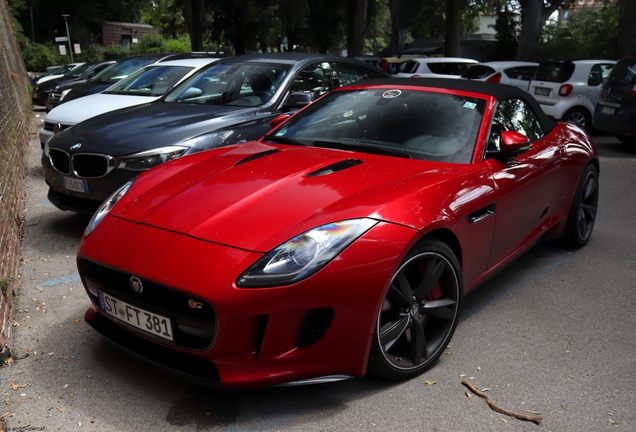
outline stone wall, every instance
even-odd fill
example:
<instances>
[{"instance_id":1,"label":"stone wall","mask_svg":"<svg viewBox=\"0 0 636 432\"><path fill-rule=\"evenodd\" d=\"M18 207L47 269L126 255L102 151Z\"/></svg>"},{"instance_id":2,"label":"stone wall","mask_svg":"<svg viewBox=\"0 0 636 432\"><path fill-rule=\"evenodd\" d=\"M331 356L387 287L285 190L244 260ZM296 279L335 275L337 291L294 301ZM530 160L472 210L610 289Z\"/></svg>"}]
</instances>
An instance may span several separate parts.
<instances>
[{"instance_id":1,"label":"stone wall","mask_svg":"<svg viewBox=\"0 0 636 432\"><path fill-rule=\"evenodd\" d=\"M28 143L28 121L31 108L31 101L26 72L20 49L12 27L7 0L0 0L0 258L0 287L2 292L0 300L0 359L8 354L11 338L11 309L12 297L16 294L20 259L20 244L23 216L23 189L25 185L25 172Z\"/></svg>"}]
</instances>

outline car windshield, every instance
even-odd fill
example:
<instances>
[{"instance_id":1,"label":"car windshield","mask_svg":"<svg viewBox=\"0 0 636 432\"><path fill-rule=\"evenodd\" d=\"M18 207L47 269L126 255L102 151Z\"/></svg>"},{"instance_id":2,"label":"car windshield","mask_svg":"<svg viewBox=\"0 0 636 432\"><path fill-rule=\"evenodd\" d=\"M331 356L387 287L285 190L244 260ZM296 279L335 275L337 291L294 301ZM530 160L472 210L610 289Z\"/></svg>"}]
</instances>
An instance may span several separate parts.
<instances>
[{"instance_id":1,"label":"car windshield","mask_svg":"<svg viewBox=\"0 0 636 432\"><path fill-rule=\"evenodd\" d=\"M574 71L575 65L572 63L550 62L546 62L540 64L536 72L535 80L542 81L560 83L567 81L572 75Z\"/></svg>"},{"instance_id":2,"label":"car windshield","mask_svg":"<svg viewBox=\"0 0 636 432\"><path fill-rule=\"evenodd\" d=\"M55 71L55 75L64 75L73 69L73 68L77 66L74 64L70 64L63 66Z\"/></svg>"},{"instance_id":3,"label":"car windshield","mask_svg":"<svg viewBox=\"0 0 636 432\"><path fill-rule=\"evenodd\" d=\"M127 77L119 81L107 89L102 93L109 94L137 95L142 96L160 96L164 94L188 73L194 68L187 66L172 66L160 65L156 65L148 66L133 73Z\"/></svg>"},{"instance_id":4,"label":"car windshield","mask_svg":"<svg viewBox=\"0 0 636 432\"><path fill-rule=\"evenodd\" d=\"M89 64L85 63L85 64L79 66L65 73L64 76L69 77L77 78L81 76L86 72L94 67L94 64Z\"/></svg>"},{"instance_id":5,"label":"car windshield","mask_svg":"<svg viewBox=\"0 0 636 432\"><path fill-rule=\"evenodd\" d=\"M155 62L156 58L137 58L133 59L129 59L118 62L106 68L89 80L93 82L107 83L112 84L124 78L125 78L133 72L145 66Z\"/></svg>"},{"instance_id":6,"label":"car windshield","mask_svg":"<svg viewBox=\"0 0 636 432\"><path fill-rule=\"evenodd\" d=\"M257 106L266 103L276 91L289 68L287 65L246 63L233 63L229 62L213 65L200 71L179 85L166 96L165 102L172 102L240 106Z\"/></svg>"},{"instance_id":7,"label":"car windshield","mask_svg":"<svg viewBox=\"0 0 636 432\"><path fill-rule=\"evenodd\" d=\"M612 69L608 79L608 83L624 86L631 86L636 84L636 60L619 60L616 64Z\"/></svg>"},{"instance_id":8,"label":"car windshield","mask_svg":"<svg viewBox=\"0 0 636 432\"><path fill-rule=\"evenodd\" d=\"M470 163L474 150L486 103L484 99L425 91L414 91L374 89L333 92L318 100L287 122L272 135L265 138L284 143L294 143L408 157L414 159L460 163Z\"/></svg>"}]
</instances>

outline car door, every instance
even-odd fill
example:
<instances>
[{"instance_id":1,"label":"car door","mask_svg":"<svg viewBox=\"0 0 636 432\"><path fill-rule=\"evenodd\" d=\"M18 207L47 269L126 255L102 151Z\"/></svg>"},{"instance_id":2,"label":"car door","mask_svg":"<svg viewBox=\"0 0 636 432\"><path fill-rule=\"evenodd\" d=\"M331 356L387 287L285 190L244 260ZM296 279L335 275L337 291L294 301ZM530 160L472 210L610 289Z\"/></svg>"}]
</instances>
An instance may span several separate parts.
<instances>
[{"instance_id":1,"label":"car door","mask_svg":"<svg viewBox=\"0 0 636 432\"><path fill-rule=\"evenodd\" d=\"M563 184L565 180L563 170L558 169L562 162L562 149L547 138L532 108L521 99L508 99L499 103L494 116L489 145L490 149L497 150L501 131L512 130L527 136L531 143L528 151L518 156L509 158L495 157L488 159L492 170L497 194L496 209L496 224L489 262L490 269L521 249L552 225L554 214L562 195Z\"/></svg>"},{"instance_id":2,"label":"car door","mask_svg":"<svg viewBox=\"0 0 636 432\"><path fill-rule=\"evenodd\" d=\"M588 91L589 97L593 107L595 107L598 103L603 84L609 76L613 67L613 64L603 63L597 63L592 66L588 78Z\"/></svg>"}]
</instances>

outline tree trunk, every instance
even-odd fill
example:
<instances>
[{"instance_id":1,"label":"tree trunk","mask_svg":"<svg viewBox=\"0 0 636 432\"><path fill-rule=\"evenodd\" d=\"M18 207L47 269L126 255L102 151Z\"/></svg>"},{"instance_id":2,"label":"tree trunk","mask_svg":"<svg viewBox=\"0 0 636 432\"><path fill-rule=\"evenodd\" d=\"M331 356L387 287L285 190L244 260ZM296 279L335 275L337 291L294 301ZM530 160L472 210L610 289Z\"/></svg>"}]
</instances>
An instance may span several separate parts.
<instances>
[{"instance_id":1,"label":"tree trunk","mask_svg":"<svg viewBox=\"0 0 636 432\"><path fill-rule=\"evenodd\" d=\"M355 0L353 23L353 28L351 46L351 52L348 52L349 56L356 56L363 55L365 50L364 44L365 40L365 34L367 22L367 0Z\"/></svg>"},{"instance_id":2,"label":"tree trunk","mask_svg":"<svg viewBox=\"0 0 636 432\"><path fill-rule=\"evenodd\" d=\"M636 1L632 0L618 0L618 10L619 14L618 25L618 54L619 58L636 56L636 20L633 18L636 17Z\"/></svg>"},{"instance_id":3,"label":"tree trunk","mask_svg":"<svg viewBox=\"0 0 636 432\"><path fill-rule=\"evenodd\" d=\"M389 4L391 19L391 42L390 47L392 56L399 55L404 49L405 41L410 25L410 18L404 13L404 2L407 0L389 0Z\"/></svg>"},{"instance_id":4,"label":"tree trunk","mask_svg":"<svg viewBox=\"0 0 636 432\"><path fill-rule=\"evenodd\" d=\"M539 39L545 22L548 18L563 2L563 0L554 0L550 6L546 7L543 0L519 0L523 9L521 31L516 58L517 61L536 61L537 51Z\"/></svg>"},{"instance_id":5,"label":"tree trunk","mask_svg":"<svg viewBox=\"0 0 636 432\"><path fill-rule=\"evenodd\" d=\"M446 11L445 32L444 55L448 57L461 57L461 52L460 42L461 34L461 20L462 0L446 0Z\"/></svg>"},{"instance_id":6,"label":"tree trunk","mask_svg":"<svg viewBox=\"0 0 636 432\"><path fill-rule=\"evenodd\" d=\"M183 0L184 6L184 17L191 41L191 47L192 51L203 51L203 20L204 0Z\"/></svg>"}]
</instances>

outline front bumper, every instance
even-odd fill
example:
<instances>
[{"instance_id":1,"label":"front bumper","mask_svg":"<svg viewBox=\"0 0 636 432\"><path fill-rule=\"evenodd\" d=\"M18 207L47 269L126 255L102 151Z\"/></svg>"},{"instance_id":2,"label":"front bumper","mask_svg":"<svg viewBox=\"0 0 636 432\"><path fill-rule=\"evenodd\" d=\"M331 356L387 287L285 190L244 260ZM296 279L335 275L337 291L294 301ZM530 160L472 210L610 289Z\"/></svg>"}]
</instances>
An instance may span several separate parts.
<instances>
[{"instance_id":1,"label":"front bumper","mask_svg":"<svg viewBox=\"0 0 636 432\"><path fill-rule=\"evenodd\" d=\"M116 190L121 186L136 176L139 173L125 170L115 169L102 177L88 178L81 178L71 174L64 174L54 168L51 164L49 157L43 153L41 160L43 170L46 183L50 188L48 194L49 201L58 208L64 210L69 210L86 214L93 214L100 204L104 201ZM64 186L63 177L80 179L86 183L87 193L79 192L67 189Z\"/></svg>"},{"instance_id":2,"label":"front bumper","mask_svg":"<svg viewBox=\"0 0 636 432\"><path fill-rule=\"evenodd\" d=\"M402 226L380 223L351 245L323 269L309 278L290 286L256 289L238 288L234 282L241 272L262 255L204 241L168 231L126 221L108 215L80 246L77 261L89 260L122 273L123 287L116 288L97 281L101 290L122 296L130 275L159 283L164 287L208 302L214 309L215 332L211 346L202 348L184 348L175 338L175 346L165 343L108 317L100 311L96 297L87 289L93 305L86 314L87 321L113 342L166 369L203 384L216 385L216 372L221 386L231 388L267 386L333 376L363 376L366 372L366 365L377 314L385 289L403 254L420 237L416 231ZM298 342L311 310L333 309L333 318L324 333L307 345ZM148 310L148 305L140 297L136 306ZM158 347L149 350L137 348L148 344ZM87 279L80 266L83 284L87 287ZM165 310L158 308L150 312L166 314ZM132 303L133 294L128 294L125 301ZM187 365L192 361L196 366L191 370ZM95 290L95 279L89 285Z\"/></svg>"}]
</instances>

